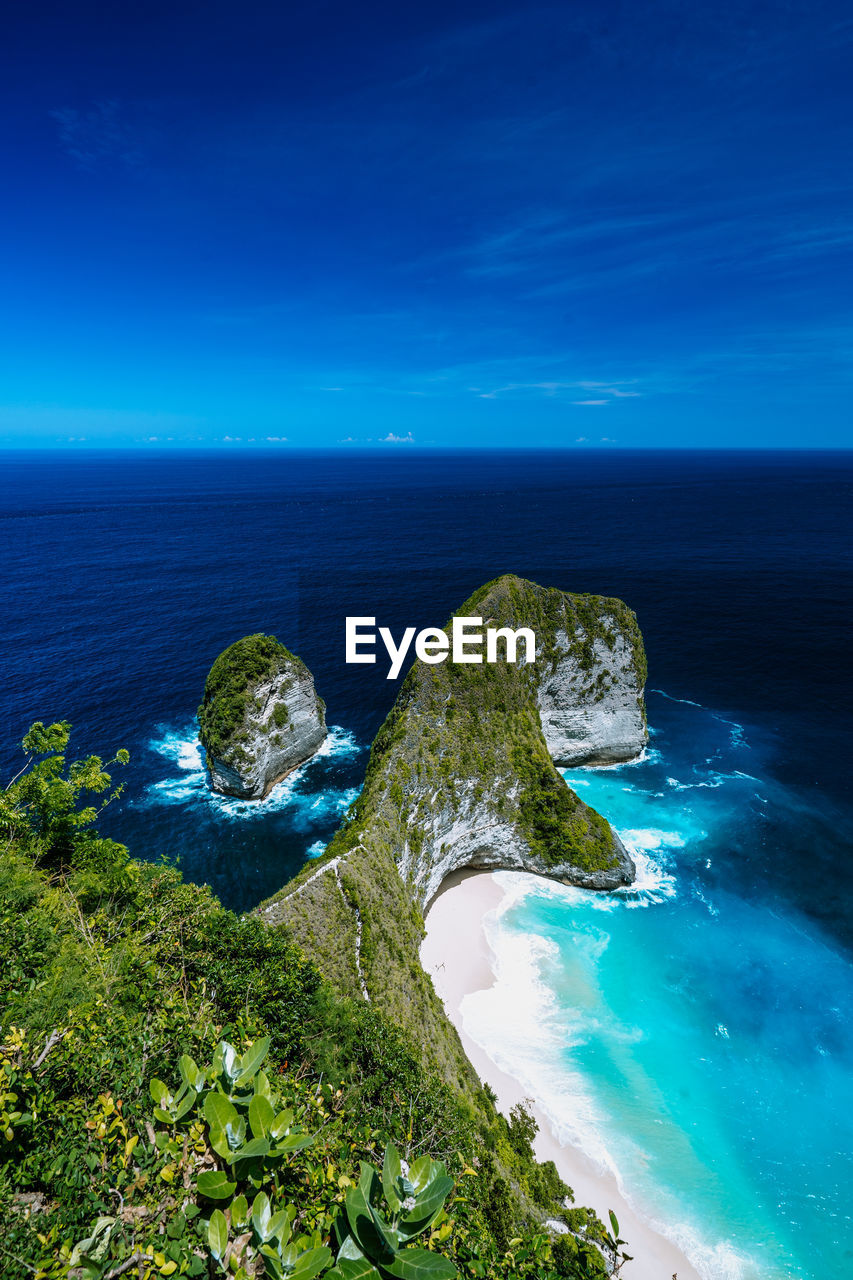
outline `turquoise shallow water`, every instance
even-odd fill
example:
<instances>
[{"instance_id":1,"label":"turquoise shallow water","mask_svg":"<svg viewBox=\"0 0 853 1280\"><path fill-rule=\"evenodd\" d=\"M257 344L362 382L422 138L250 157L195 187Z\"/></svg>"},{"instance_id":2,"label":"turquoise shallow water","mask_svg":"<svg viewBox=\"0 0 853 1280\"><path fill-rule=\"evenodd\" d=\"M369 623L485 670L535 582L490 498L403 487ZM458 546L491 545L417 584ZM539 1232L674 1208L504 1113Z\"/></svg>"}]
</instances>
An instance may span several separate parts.
<instances>
[{"instance_id":1,"label":"turquoise shallow water","mask_svg":"<svg viewBox=\"0 0 853 1280\"><path fill-rule=\"evenodd\" d=\"M486 923L495 958L496 986L467 998L462 1010L466 1028L500 1065L519 1077L566 1138L616 1173L625 1193L647 1217L661 1224L707 1278L814 1280L853 1274L853 1117L853 989L851 964L809 920L775 903L771 886L750 875L750 855L790 832L800 848L831 837L819 813L793 789L771 782L748 729L693 703L649 695L654 732L644 761L614 769L566 771L568 783L612 822L638 861L638 885L617 895L594 895L510 872L501 875L508 895Z\"/></svg>"}]
</instances>

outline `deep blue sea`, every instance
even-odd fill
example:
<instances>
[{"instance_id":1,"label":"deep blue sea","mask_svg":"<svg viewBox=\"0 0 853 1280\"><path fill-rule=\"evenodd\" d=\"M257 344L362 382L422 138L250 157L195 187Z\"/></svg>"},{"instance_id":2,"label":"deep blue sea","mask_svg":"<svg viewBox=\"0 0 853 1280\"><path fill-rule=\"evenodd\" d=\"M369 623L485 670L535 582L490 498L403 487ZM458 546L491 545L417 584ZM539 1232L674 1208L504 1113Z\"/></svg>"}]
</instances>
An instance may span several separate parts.
<instances>
[{"instance_id":1,"label":"deep blue sea","mask_svg":"<svg viewBox=\"0 0 853 1280\"><path fill-rule=\"evenodd\" d=\"M369 743L395 697L384 668L344 665L344 617L359 613L391 627L440 625L477 585L507 570L559 588L621 596L637 611L649 655L650 749L640 764L568 774L571 783L618 828L639 859L639 888L608 898L543 884L516 883L490 926L499 982L467 1009L473 1034L526 1081L565 1134L617 1173L628 1196L680 1238L707 1277L815 1279L853 1274L853 828L850 633L853 593L853 454L669 452L414 453L403 448L385 453L0 453L0 530L5 670L0 763L7 778L17 769L17 742L33 719L70 719L78 753L131 750L124 797L105 815L105 829L141 857L174 859L238 911L253 906L324 847L361 782ZM322 754L257 806L209 796L195 738L194 715L212 659L232 640L258 629L276 634L308 662L335 728Z\"/></svg>"}]
</instances>

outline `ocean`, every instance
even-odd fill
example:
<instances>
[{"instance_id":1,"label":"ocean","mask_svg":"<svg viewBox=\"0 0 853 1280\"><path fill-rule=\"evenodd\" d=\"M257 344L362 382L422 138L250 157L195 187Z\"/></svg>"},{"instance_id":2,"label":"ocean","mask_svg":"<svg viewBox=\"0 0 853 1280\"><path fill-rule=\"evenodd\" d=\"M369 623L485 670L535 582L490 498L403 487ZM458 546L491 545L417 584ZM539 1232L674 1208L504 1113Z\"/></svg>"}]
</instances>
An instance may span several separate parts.
<instances>
[{"instance_id":1,"label":"ocean","mask_svg":"<svg viewBox=\"0 0 853 1280\"><path fill-rule=\"evenodd\" d=\"M466 1027L497 1061L522 1079L561 1132L615 1172L630 1199L677 1238L709 1280L808 1280L853 1273L853 980L853 806L849 778L853 731L849 662L853 454L587 451L418 453L401 446L382 452L4 453L0 477L5 673L0 766L8 779L19 766L17 743L33 719L69 719L78 754L130 749L124 792L104 817L104 829L142 858L170 858L237 910L250 909L324 848L361 783L369 745L396 693L385 666L344 665L344 617L371 614L394 631L440 624L479 584L508 570L563 589L621 596L637 612L648 650L650 745L643 761L614 769L569 771L568 781L612 822L636 856L641 875L633 888L608 898L503 873L508 895L489 923L497 985L465 1003ZM275 634L309 663L333 729L321 754L257 805L208 793L193 720L210 663L235 638L257 630Z\"/></svg>"}]
</instances>

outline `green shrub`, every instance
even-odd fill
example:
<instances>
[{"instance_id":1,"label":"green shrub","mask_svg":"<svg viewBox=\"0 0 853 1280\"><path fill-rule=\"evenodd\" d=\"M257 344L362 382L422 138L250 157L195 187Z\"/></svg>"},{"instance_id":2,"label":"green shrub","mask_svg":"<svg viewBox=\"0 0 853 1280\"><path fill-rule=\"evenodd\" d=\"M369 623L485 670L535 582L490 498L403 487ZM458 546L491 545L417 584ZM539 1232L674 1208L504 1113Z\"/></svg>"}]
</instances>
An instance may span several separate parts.
<instances>
[{"instance_id":1,"label":"green shrub","mask_svg":"<svg viewBox=\"0 0 853 1280\"><path fill-rule=\"evenodd\" d=\"M209 757L227 760L238 747L240 734L250 707L251 689L260 682L277 674L293 663L302 665L299 659L274 637L259 633L242 638L231 645L216 658L207 677L203 699L198 711L201 741ZM275 717L276 727L282 728L286 722L286 714L284 722Z\"/></svg>"}]
</instances>

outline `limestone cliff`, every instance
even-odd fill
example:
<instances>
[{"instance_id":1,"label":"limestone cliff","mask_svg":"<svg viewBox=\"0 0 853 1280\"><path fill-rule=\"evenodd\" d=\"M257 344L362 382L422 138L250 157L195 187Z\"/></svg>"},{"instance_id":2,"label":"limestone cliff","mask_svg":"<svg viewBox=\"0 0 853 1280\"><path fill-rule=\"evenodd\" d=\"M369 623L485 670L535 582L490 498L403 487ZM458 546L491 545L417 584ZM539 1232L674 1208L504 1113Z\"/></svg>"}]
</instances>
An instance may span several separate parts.
<instances>
[{"instance_id":1,"label":"limestone cliff","mask_svg":"<svg viewBox=\"0 0 853 1280\"><path fill-rule=\"evenodd\" d=\"M480 589L458 610L459 615L483 617L485 626L533 628L537 638L536 662L471 665L414 663L373 746L362 792L321 861L312 863L261 910L265 920L286 922L329 978L352 995L376 999L413 1033L445 1076L461 1083L469 1069L418 960L423 912L448 873L465 867L526 869L567 883L610 890L633 880L634 865L609 824L569 789L551 759L598 762L629 758L641 751L646 739L644 706L645 656L635 616L620 600L567 594L507 575Z\"/></svg>"},{"instance_id":2,"label":"limestone cliff","mask_svg":"<svg viewBox=\"0 0 853 1280\"><path fill-rule=\"evenodd\" d=\"M313 755L326 737L324 705L315 692L313 677L305 664L273 637L253 634L234 643L215 660L206 682L203 701L199 709L200 737L205 750L212 789L245 799L262 798L280 780Z\"/></svg>"}]
</instances>

